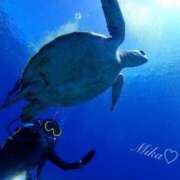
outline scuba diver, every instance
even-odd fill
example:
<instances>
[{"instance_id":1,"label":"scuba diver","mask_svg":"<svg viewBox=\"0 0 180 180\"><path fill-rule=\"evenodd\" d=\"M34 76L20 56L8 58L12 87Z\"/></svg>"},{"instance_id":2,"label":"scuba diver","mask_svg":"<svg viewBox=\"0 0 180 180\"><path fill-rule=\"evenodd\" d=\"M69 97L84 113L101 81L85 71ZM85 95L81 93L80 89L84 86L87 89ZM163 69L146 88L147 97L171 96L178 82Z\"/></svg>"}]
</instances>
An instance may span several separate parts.
<instances>
[{"instance_id":1,"label":"scuba diver","mask_svg":"<svg viewBox=\"0 0 180 180\"><path fill-rule=\"evenodd\" d=\"M42 121L38 121L26 127L18 128L12 136L10 136L0 150L0 161L1 159L0 168L0 180L8 180L13 178L24 172L26 173L26 180L32 180L32 177L30 173L31 170L36 170L35 177L36 180L40 180L41 171L47 160L51 161L54 164L58 167L64 170L68 170L79 169L85 166L91 161L95 154L94 150L89 151L82 159L76 162L68 163L61 159L54 151L55 144L58 137L62 134L62 130L59 126L57 122L49 119Z\"/></svg>"}]
</instances>

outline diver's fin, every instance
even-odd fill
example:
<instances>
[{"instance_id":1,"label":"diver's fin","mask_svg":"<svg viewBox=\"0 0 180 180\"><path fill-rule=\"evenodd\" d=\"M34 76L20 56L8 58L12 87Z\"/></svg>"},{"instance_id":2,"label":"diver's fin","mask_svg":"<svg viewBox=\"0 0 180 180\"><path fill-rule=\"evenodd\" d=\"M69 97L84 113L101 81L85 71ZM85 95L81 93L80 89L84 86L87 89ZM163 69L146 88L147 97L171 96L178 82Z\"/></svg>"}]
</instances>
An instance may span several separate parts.
<instances>
[{"instance_id":1,"label":"diver's fin","mask_svg":"<svg viewBox=\"0 0 180 180\"><path fill-rule=\"evenodd\" d=\"M102 6L104 13L107 24L107 25L109 32L112 37L112 39L116 40L118 44L122 43L124 41L125 35L125 22L119 5L118 0L101 0Z\"/></svg>"},{"instance_id":2,"label":"diver's fin","mask_svg":"<svg viewBox=\"0 0 180 180\"><path fill-rule=\"evenodd\" d=\"M21 114L21 119L22 123L31 123L40 113L41 112L44 110L46 110L47 106L47 105L43 103L38 100L35 100L33 101L26 106L24 108Z\"/></svg>"},{"instance_id":3,"label":"diver's fin","mask_svg":"<svg viewBox=\"0 0 180 180\"><path fill-rule=\"evenodd\" d=\"M121 74L119 74L115 80L112 86L112 100L111 111L113 111L116 104L118 100L122 89L123 83L123 75Z\"/></svg>"}]
</instances>

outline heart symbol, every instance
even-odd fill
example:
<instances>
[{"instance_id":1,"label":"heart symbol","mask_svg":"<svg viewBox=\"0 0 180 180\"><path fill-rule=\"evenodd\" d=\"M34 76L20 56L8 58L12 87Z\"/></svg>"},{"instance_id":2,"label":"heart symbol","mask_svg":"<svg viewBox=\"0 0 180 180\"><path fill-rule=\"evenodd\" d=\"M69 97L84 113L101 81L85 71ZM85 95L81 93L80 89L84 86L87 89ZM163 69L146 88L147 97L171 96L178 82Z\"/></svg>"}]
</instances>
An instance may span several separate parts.
<instances>
[{"instance_id":1,"label":"heart symbol","mask_svg":"<svg viewBox=\"0 0 180 180\"><path fill-rule=\"evenodd\" d=\"M172 163L178 159L179 155L180 154L176 151L171 149L166 149L164 152L164 156L165 160L168 165Z\"/></svg>"}]
</instances>

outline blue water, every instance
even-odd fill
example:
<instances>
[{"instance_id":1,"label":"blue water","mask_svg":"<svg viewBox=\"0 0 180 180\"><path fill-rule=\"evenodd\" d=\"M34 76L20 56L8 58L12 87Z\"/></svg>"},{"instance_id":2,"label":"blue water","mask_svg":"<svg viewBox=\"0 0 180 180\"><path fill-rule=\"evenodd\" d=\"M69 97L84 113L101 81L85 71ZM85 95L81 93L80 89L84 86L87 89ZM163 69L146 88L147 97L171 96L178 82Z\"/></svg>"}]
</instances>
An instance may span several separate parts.
<instances>
[{"instance_id":1,"label":"blue water","mask_svg":"<svg viewBox=\"0 0 180 180\"><path fill-rule=\"evenodd\" d=\"M146 65L132 69L128 69L123 72L125 79L122 95L114 112L110 113L111 95L111 89L95 99L82 105L69 108L50 109L44 116L56 116L63 128L64 132L57 144L56 150L60 156L66 160L72 161L78 159L82 156L90 149L95 149L97 153L95 158L90 165L80 170L68 172L64 172L48 162L42 173L42 179L52 180L97 180L101 179L124 180L180 180L180 156L175 159L172 163L168 164L164 159L159 161L139 154L131 149L144 143L151 144L154 148L158 146L158 151L163 154L166 149L170 149L180 153L180 85L179 81L180 77L180 3L176 0L120 0L126 23L126 40L121 48L126 49L142 49L149 55L149 61ZM43 44L60 34L72 31L93 31L104 34L108 33L106 27L100 4L100 0L53 0L33 0L29 1L19 0L1 0L0 6L0 101L2 102L7 92L13 85L20 75L28 60ZM7 136L6 128L8 123L19 115L24 104L21 102L7 109L0 112L1 121L0 132L0 141L2 144ZM166 157L171 160L176 157L174 153L170 152Z\"/></svg>"}]
</instances>

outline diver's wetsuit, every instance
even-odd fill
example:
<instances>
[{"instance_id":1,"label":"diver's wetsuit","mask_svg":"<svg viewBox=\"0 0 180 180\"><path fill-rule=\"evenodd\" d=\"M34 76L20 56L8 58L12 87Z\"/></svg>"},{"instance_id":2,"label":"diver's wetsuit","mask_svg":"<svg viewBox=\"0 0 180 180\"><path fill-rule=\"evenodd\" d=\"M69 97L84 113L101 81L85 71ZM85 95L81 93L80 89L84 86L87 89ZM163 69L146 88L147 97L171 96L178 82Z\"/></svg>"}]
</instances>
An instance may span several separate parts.
<instances>
[{"instance_id":1,"label":"diver's wetsuit","mask_svg":"<svg viewBox=\"0 0 180 180\"><path fill-rule=\"evenodd\" d=\"M19 129L10 137L8 139L0 151L0 180L11 178L16 176L23 172L27 172L28 173L35 168L37 172L36 175L36 179L40 178L41 171L46 161L49 160L61 169L66 170L78 169L82 167L88 163L93 157L95 153L94 151L90 151L82 160L72 163L68 163L61 159L54 151L54 149L56 138L52 127L49 128L51 129L47 132L44 131L43 128L38 125L34 125L31 127L26 127ZM31 179L28 174L27 179Z\"/></svg>"}]
</instances>

